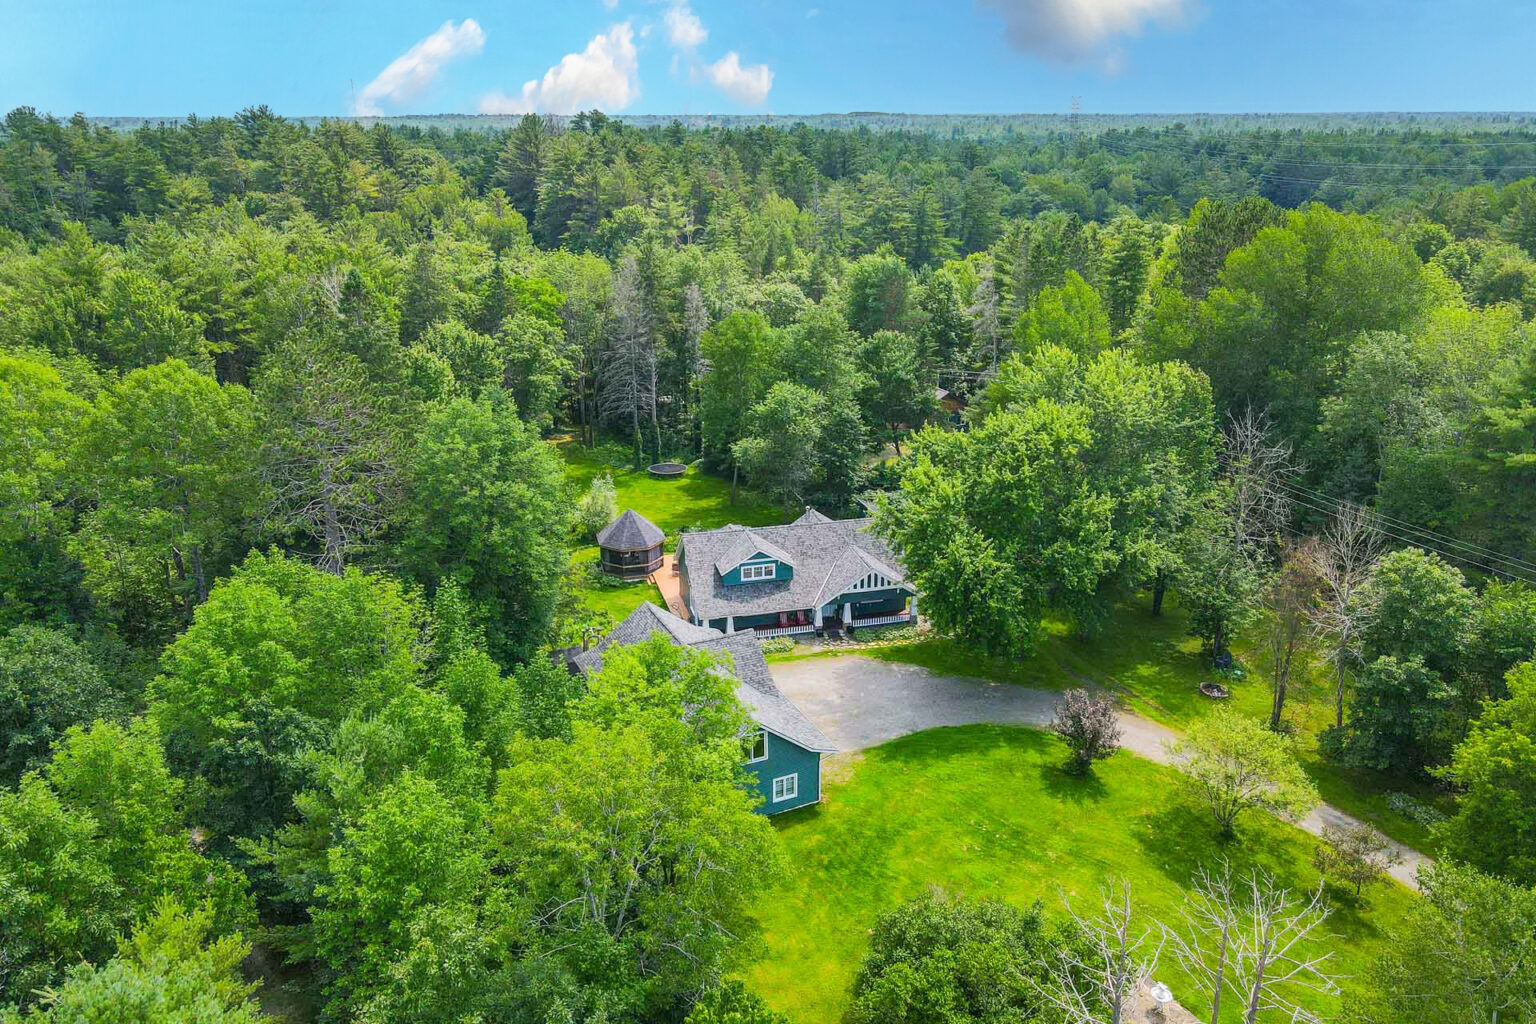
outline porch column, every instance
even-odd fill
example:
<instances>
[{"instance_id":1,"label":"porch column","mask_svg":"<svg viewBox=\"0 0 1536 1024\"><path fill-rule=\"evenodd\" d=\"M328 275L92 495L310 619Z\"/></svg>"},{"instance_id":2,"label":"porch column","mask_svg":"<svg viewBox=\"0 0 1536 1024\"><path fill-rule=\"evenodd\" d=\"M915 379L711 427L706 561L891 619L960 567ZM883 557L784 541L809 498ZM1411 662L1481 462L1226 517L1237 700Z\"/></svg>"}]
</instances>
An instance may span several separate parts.
<instances>
[{"instance_id":1,"label":"porch column","mask_svg":"<svg viewBox=\"0 0 1536 1024\"><path fill-rule=\"evenodd\" d=\"M819 630L823 628L823 606L819 605L814 609L813 616L813 624L815 629Z\"/></svg>"},{"instance_id":2,"label":"porch column","mask_svg":"<svg viewBox=\"0 0 1536 1024\"><path fill-rule=\"evenodd\" d=\"M852 618L852 602L847 602L842 605L842 610L841 615L844 626L850 625Z\"/></svg>"},{"instance_id":3,"label":"porch column","mask_svg":"<svg viewBox=\"0 0 1536 1024\"><path fill-rule=\"evenodd\" d=\"M734 616L728 616L726 622L726 628L725 632L728 634L734 634Z\"/></svg>"},{"instance_id":4,"label":"porch column","mask_svg":"<svg viewBox=\"0 0 1536 1024\"><path fill-rule=\"evenodd\" d=\"M909 616L912 623L916 624L918 620L918 597L914 594L909 599Z\"/></svg>"}]
</instances>

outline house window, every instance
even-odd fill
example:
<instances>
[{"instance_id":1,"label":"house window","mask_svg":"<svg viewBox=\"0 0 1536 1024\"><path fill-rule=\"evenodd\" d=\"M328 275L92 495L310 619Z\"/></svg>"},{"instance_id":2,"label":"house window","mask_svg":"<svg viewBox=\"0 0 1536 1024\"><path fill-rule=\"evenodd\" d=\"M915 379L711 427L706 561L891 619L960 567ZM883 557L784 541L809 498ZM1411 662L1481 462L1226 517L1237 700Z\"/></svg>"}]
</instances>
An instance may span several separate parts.
<instances>
[{"instance_id":1,"label":"house window","mask_svg":"<svg viewBox=\"0 0 1536 1024\"><path fill-rule=\"evenodd\" d=\"M766 744L766 735L764 730L759 729L747 736L745 742L745 747L747 754L747 763L754 763L763 761L767 759Z\"/></svg>"},{"instance_id":2,"label":"house window","mask_svg":"<svg viewBox=\"0 0 1536 1024\"><path fill-rule=\"evenodd\" d=\"M775 778L772 783L772 801L776 803L795 798L798 794L798 774L789 775Z\"/></svg>"},{"instance_id":3,"label":"house window","mask_svg":"<svg viewBox=\"0 0 1536 1024\"><path fill-rule=\"evenodd\" d=\"M774 579L776 575L776 564L772 563L745 565L741 567L741 578L743 582Z\"/></svg>"}]
</instances>

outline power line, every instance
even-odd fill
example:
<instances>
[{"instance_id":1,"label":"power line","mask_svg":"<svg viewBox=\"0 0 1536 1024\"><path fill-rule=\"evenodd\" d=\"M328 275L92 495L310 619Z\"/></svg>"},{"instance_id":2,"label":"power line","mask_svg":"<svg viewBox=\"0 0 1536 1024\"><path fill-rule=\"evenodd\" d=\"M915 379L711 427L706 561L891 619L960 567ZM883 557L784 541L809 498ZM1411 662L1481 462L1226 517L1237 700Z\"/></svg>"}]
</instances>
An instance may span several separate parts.
<instances>
[{"instance_id":1,"label":"power line","mask_svg":"<svg viewBox=\"0 0 1536 1024\"><path fill-rule=\"evenodd\" d=\"M1461 553L1447 551L1430 544L1419 538L1405 536L1384 528L1378 524L1373 524L1372 529L1378 534L1439 555L1447 560L1483 570L1492 575L1536 587L1536 578L1525 576L1517 572L1482 562ZM1326 507L1314 505L1299 499L1294 499L1297 504L1325 514L1332 514L1334 510ZM1294 536L1299 536L1295 531L1288 531Z\"/></svg>"},{"instance_id":2,"label":"power line","mask_svg":"<svg viewBox=\"0 0 1536 1024\"><path fill-rule=\"evenodd\" d=\"M1536 574L1528 576L1521 570L1493 564L1462 551L1449 550L1420 536L1405 535L1388 528L1376 513L1366 508L1365 515L1373 530L1382 535L1409 545L1430 551L1450 561L1457 562L1484 570L1493 575L1536 587ZM1302 496L1287 492L1292 501L1301 506L1329 516L1336 515L1341 507L1350 507L1352 503L1344 503L1336 499L1326 499L1337 504L1316 504ZM1499 561L1506 556L1499 556Z\"/></svg>"},{"instance_id":3,"label":"power line","mask_svg":"<svg viewBox=\"0 0 1536 1024\"><path fill-rule=\"evenodd\" d=\"M1514 556L1504 554L1488 547L1467 542L1453 536L1425 528L1404 519L1393 517L1359 504L1331 496L1299 483L1293 474L1289 477L1281 476L1281 482L1291 489L1386 522L1398 528L1428 536L1444 544L1461 547L1479 555L1508 562L1528 571L1536 572L1536 563Z\"/></svg>"}]
</instances>

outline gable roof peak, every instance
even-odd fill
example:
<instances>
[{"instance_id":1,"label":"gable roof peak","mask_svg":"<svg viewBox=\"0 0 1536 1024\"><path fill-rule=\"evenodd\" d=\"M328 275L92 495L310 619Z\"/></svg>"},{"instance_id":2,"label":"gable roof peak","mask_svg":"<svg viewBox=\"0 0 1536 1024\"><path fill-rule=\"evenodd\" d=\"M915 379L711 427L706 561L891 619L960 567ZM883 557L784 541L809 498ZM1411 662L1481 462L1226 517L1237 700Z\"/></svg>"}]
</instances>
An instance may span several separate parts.
<instances>
[{"instance_id":1,"label":"gable roof peak","mask_svg":"<svg viewBox=\"0 0 1536 1024\"><path fill-rule=\"evenodd\" d=\"M715 562L715 568L722 577L755 555L762 554L791 567L795 566L795 561L786 551L749 529L744 529L742 538Z\"/></svg>"},{"instance_id":2,"label":"gable roof peak","mask_svg":"<svg viewBox=\"0 0 1536 1024\"><path fill-rule=\"evenodd\" d=\"M834 522L831 519L807 504L803 514L790 525L796 526L809 525L818 525Z\"/></svg>"}]
</instances>

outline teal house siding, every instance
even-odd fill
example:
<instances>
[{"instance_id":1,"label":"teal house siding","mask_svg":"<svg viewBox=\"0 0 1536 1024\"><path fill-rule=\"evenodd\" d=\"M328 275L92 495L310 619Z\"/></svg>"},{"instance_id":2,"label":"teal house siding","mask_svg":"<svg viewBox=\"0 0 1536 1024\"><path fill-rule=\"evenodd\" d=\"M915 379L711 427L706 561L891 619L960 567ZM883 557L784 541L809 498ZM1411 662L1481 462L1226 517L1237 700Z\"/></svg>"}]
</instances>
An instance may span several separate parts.
<instances>
[{"instance_id":1,"label":"teal house siding","mask_svg":"<svg viewBox=\"0 0 1536 1024\"><path fill-rule=\"evenodd\" d=\"M779 617L776 613L766 615L750 615L734 617L734 629L739 631L751 628L774 628L780 626ZM727 621L724 617L710 620L705 624L712 628L725 632L727 625Z\"/></svg>"},{"instance_id":2,"label":"teal house siding","mask_svg":"<svg viewBox=\"0 0 1536 1024\"><path fill-rule=\"evenodd\" d=\"M844 595L841 600L853 601L854 606L854 616L861 617L900 613L905 611L908 594L902 590L890 589L891 590L864 592Z\"/></svg>"},{"instance_id":3,"label":"teal house siding","mask_svg":"<svg viewBox=\"0 0 1536 1024\"><path fill-rule=\"evenodd\" d=\"M756 789L763 796L763 802L758 808L759 814L772 815L819 802L820 794L820 754L797 745L770 732L765 733L767 759L746 765L749 775L757 777ZM773 779L790 775L797 775L798 792L795 797L777 802L773 801Z\"/></svg>"},{"instance_id":4,"label":"teal house siding","mask_svg":"<svg viewBox=\"0 0 1536 1024\"><path fill-rule=\"evenodd\" d=\"M743 585L742 572L743 568L750 566L775 565L775 573L770 582L787 582L793 579L794 571L793 566L770 558L755 556L720 576L724 585ZM760 582L750 580L746 583Z\"/></svg>"}]
</instances>

